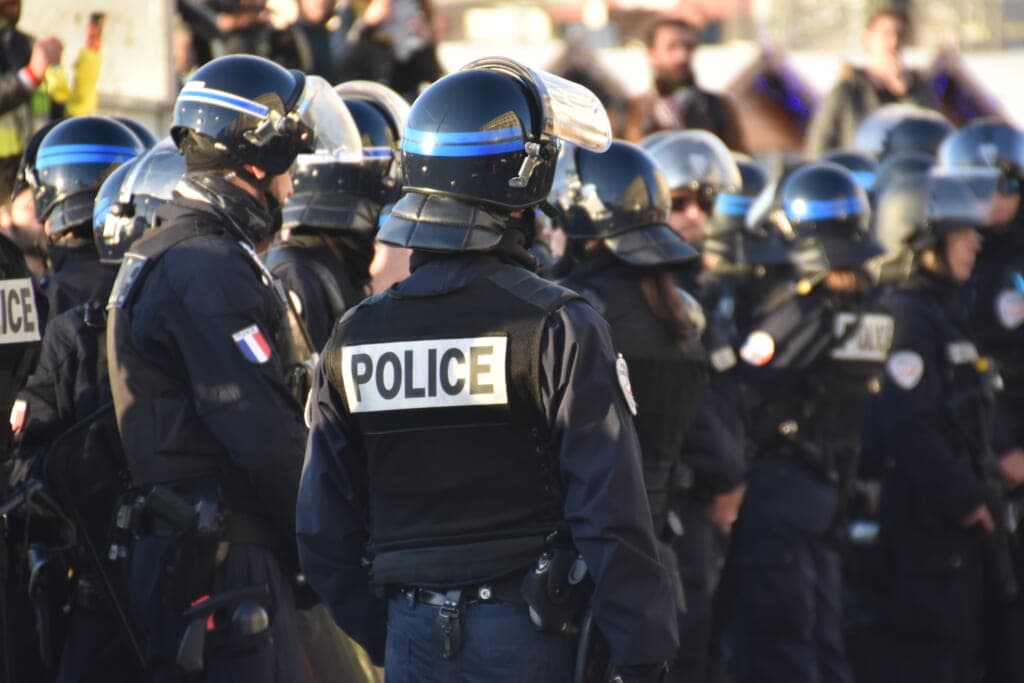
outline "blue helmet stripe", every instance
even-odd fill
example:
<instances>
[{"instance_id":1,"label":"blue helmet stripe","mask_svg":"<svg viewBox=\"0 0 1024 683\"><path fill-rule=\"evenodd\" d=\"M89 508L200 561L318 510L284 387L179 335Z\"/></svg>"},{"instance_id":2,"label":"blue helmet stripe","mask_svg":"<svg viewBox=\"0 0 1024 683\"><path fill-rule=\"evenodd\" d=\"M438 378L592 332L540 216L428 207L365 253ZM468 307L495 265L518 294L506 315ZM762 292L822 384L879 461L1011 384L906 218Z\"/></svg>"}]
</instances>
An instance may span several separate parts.
<instances>
[{"instance_id":1,"label":"blue helmet stripe","mask_svg":"<svg viewBox=\"0 0 1024 683\"><path fill-rule=\"evenodd\" d=\"M467 144L476 143L494 143L515 140L522 140L522 130L518 127L507 127L505 128L483 131L453 132L431 132L410 128L406 128L403 133L403 141L407 139L424 144L431 142L438 145Z\"/></svg>"},{"instance_id":2,"label":"blue helmet stripe","mask_svg":"<svg viewBox=\"0 0 1024 683\"><path fill-rule=\"evenodd\" d=\"M851 174L858 186L867 191L873 189L876 179L876 174L871 171L852 171Z\"/></svg>"},{"instance_id":3,"label":"blue helmet stripe","mask_svg":"<svg viewBox=\"0 0 1024 683\"><path fill-rule=\"evenodd\" d=\"M188 101L214 105L242 112L261 118L266 116L269 112L269 108L254 101L227 92L192 84L186 83L178 97L179 102Z\"/></svg>"},{"instance_id":4,"label":"blue helmet stripe","mask_svg":"<svg viewBox=\"0 0 1024 683\"><path fill-rule=\"evenodd\" d=\"M363 157L375 159L382 158L391 158L393 155L393 150L388 147L363 147Z\"/></svg>"},{"instance_id":5,"label":"blue helmet stripe","mask_svg":"<svg viewBox=\"0 0 1024 683\"><path fill-rule=\"evenodd\" d=\"M754 202L754 197L748 196L723 193L717 196L714 208L714 212L720 215L733 216L745 216Z\"/></svg>"},{"instance_id":6,"label":"blue helmet stripe","mask_svg":"<svg viewBox=\"0 0 1024 683\"><path fill-rule=\"evenodd\" d=\"M130 160L136 156L135 154L101 153L80 153L52 154L43 159L37 159L36 169L44 169L58 165L95 164L103 164L122 163Z\"/></svg>"},{"instance_id":7,"label":"blue helmet stripe","mask_svg":"<svg viewBox=\"0 0 1024 683\"><path fill-rule=\"evenodd\" d=\"M826 200L804 200L800 199L792 200L786 204L785 213L792 220L823 220L837 218L844 218L862 213L865 209L858 195L843 198Z\"/></svg>"},{"instance_id":8,"label":"blue helmet stripe","mask_svg":"<svg viewBox=\"0 0 1024 683\"><path fill-rule=\"evenodd\" d=\"M37 159L42 159L52 155L70 153L100 153L123 154L134 156L141 151L133 147L98 144L60 144L44 148L38 151Z\"/></svg>"},{"instance_id":9,"label":"blue helmet stripe","mask_svg":"<svg viewBox=\"0 0 1024 683\"><path fill-rule=\"evenodd\" d=\"M402 140L402 150L418 155L439 157L467 157L484 156L523 151L524 147L524 140L519 140L478 145L453 145L423 144L409 140Z\"/></svg>"}]
</instances>

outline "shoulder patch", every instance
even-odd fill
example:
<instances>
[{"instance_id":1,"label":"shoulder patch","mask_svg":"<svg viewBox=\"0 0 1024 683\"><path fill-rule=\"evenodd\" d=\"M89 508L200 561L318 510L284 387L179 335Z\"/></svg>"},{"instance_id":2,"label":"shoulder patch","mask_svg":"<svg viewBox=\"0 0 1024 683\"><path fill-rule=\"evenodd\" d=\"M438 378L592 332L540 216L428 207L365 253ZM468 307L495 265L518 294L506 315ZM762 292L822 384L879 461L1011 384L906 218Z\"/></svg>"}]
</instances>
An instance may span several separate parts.
<instances>
[{"instance_id":1,"label":"shoulder patch","mask_svg":"<svg viewBox=\"0 0 1024 683\"><path fill-rule=\"evenodd\" d=\"M1004 289L997 296L995 301L996 315L1001 325L1006 329L1013 329L1021 325L1024 320L1024 294L1016 289Z\"/></svg>"},{"instance_id":2,"label":"shoulder patch","mask_svg":"<svg viewBox=\"0 0 1024 683\"><path fill-rule=\"evenodd\" d=\"M295 309L295 313L300 316L302 315L304 310L302 298L296 291L289 289L288 291L288 295L292 305Z\"/></svg>"},{"instance_id":3,"label":"shoulder patch","mask_svg":"<svg viewBox=\"0 0 1024 683\"><path fill-rule=\"evenodd\" d=\"M622 354L618 354L616 361L616 371L618 382L628 408L633 416L637 416L637 404L632 389L629 374L628 365Z\"/></svg>"},{"instance_id":4,"label":"shoulder patch","mask_svg":"<svg viewBox=\"0 0 1024 683\"><path fill-rule=\"evenodd\" d=\"M745 362L756 367L764 366L771 361L775 353L775 340L769 333L763 330L758 330L753 332L748 336L740 350L739 355Z\"/></svg>"},{"instance_id":5,"label":"shoulder patch","mask_svg":"<svg viewBox=\"0 0 1024 683\"><path fill-rule=\"evenodd\" d=\"M256 364L264 364L272 358L272 350L267 340L257 325L252 325L232 334L232 338L244 357L250 362Z\"/></svg>"},{"instance_id":6,"label":"shoulder patch","mask_svg":"<svg viewBox=\"0 0 1024 683\"><path fill-rule=\"evenodd\" d=\"M901 388L907 390L912 390L918 385L923 376L924 370L924 362L921 356L913 351L904 350L893 353L889 358L886 365L887 373L894 383Z\"/></svg>"},{"instance_id":7,"label":"shoulder patch","mask_svg":"<svg viewBox=\"0 0 1024 683\"><path fill-rule=\"evenodd\" d=\"M947 344L946 350L948 360L954 365L961 365L976 362L979 358L979 354L975 345L968 341L960 341Z\"/></svg>"},{"instance_id":8,"label":"shoulder patch","mask_svg":"<svg viewBox=\"0 0 1024 683\"><path fill-rule=\"evenodd\" d=\"M717 372L725 372L734 367L737 363L737 358L734 350L730 344L719 348L710 353L709 360L711 365Z\"/></svg>"}]
</instances>

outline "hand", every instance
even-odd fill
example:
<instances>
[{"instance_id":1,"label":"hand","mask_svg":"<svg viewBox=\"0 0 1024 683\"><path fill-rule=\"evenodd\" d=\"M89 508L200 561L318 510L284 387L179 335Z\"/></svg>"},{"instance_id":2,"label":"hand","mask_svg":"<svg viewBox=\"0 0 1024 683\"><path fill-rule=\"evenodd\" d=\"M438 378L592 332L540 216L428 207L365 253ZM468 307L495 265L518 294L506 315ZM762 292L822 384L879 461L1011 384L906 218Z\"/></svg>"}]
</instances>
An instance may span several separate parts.
<instances>
[{"instance_id":1,"label":"hand","mask_svg":"<svg viewBox=\"0 0 1024 683\"><path fill-rule=\"evenodd\" d=\"M731 490L714 496L706 511L709 521L724 533L729 533L737 519L742 502L745 495L746 487L743 483Z\"/></svg>"},{"instance_id":2,"label":"hand","mask_svg":"<svg viewBox=\"0 0 1024 683\"><path fill-rule=\"evenodd\" d=\"M1000 456L999 463L999 468L1004 479L1012 490L1024 484L1024 450L1018 447Z\"/></svg>"},{"instance_id":3,"label":"hand","mask_svg":"<svg viewBox=\"0 0 1024 683\"><path fill-rule=\"evenodd\" d=\"M370 26L375 26L386 20L390 16L391 10L390 0L371 0L363 14L362 18L365 25Z\"/></svg>"},{"instance_id":4,"label":"hand","mask_svg":"<svg viewBox=\"0 0 1024 683\"><path fill-rule=\"evenodd\" d=\"M59 39L53 36L47 36L36 41L33 46L28 65L29 70L38 81L42 81L46 71L50 66L59 64L61 59L63 46Z\"/></svg>"},{"instance_id":5,"label":"hand","mask_svg":"<svg viewBox=\"0 0 1024 683\"><path fill-rule=\"evenodd\" d=\"M979 524L987 536L994 534L996 529L995 524L990 512L985 504L981 504L961 520L962 526L968 528L972 527Z\"/></svg>"}]
</instances>

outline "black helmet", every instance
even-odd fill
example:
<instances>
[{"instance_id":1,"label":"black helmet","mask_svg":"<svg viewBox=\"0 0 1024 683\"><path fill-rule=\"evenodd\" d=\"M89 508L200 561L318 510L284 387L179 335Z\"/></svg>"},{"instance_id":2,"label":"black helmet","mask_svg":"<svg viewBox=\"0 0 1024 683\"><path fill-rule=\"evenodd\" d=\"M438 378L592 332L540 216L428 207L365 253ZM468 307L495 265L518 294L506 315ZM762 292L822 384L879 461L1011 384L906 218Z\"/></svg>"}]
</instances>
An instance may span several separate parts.
<instances>
[{"instance_id":1,"label":"black helmet","mask_svg":"<svg viewBox=\"0 0 1024 683\"><path fill-rule=\"evenodd\" d=\"M889 104L881 107L867 116L855 132L854 147L872 153L880 162L894 155L914 152L935 155L942 141L955 130L954 125L939 112L916 105L906 104Z\"/></svg>"},{"instance_id":2,"label":"black helmet","mask_svg":"<svg viewBox=\"0 0 1024 683\"><path fill-rule=\"evenodd\" d=\"M43 139L62 120L55 120L47 123L34 133L26 144L15 179L12 192L12 197L16 196L26 189L33 189L38 186L38 180L36 176L35 162L39 147Z\"/></svg>"},{"instance_id":3,"label":"black helmet","mask_svg":"<svg viewBox=\"0 0 1024 683\"><path fill-rule=\"evenodd\" d=\"M697 257L697 252L667 225L671 204L670 192L663 176L652 158L639 147L624 141L614 141L606 152L598 153L568 145L564 148L559 161L558 186L554 191L553 204L560 210L563 230L569 240L588 240L601 239L610 252L623 261L634 266L665 265L689 261Z\"/></svg>"},{"instance_id":4,"label":"black helmet","mask_svg":"<svg viewBox=\"0 0 1024 683\"><path fill-rule=\"evenodd\" d=\"M40 221L49 219L49 231L52 237L56 237L74 228L91 225L95 194L104 179L118 166L144 151L142 144L130 129L110 117L89 117L68 118L50 130L41 141L36 155L34 180L37 184L34 189L36 212Z\"/></svg>"},{"instance_id":5,"label":"black helmet","mask_svg":"<svg viewBox=\"0 0 1024 683\"><path fill-rule=\"evenodd\" d=\"M309 228L332 230L354 230L375 233L381 206L396 201L401 190L401 167L399 155L399 142L409 106L397 93L376 82L353 81L335 87L335 91L341 96L358 129L362 147L362 160L358 163L349 163L336 160L333 155L322 151L299 155L292 170L294 193L283 209L283 227L290 229Z\"/></svg>"},{"instance_id":6,"label":"black helmet","mask_svg":"<svg viewBox=\"0 0 1024 683\"><path fill-rule=\"evenodd\" d=\"M711 201L717 192L737 192L743 183L740 172L729 150L721 140L710 132L702 130L671 131L654 140L646 149L663 170L671 191L687 189L707 196Z\"/></svg>"},{"instance_id":7,"label":"black helmet","mask_svg":"<svg viewBox=\"0 0 1024 683\"><path fill-rule=\"evenodd\" d=\"M986 118L974 121L947 138L939 149L938 158L940 167L948 169L978 167L997 168L1006 174L1024 180L1024 132L1008 124L993 118Z\"/></svg>"},{"instance_id":8,"label":"black helmet","mask_svg":"<svg viewBox=\"0 0 1024 683\"><path fill-rule=\"evenodd\" d=\"M146 149L150 149L157 145L159 140L155 134L148 128L138 121L129 117L123 117L119 116L114 118L132 131L140 141Z\"/></svg>"},{"instance_id":9,"label":"black helmet","mask_svg":"<svg viewBox=\"0 0 1024 683\"><path fill-rule=\"evenodd\" d=\"M849 170L859 186L870 195L875 190L878 168L878 164L875 158L869 153L863 150L842 148L831 150L822 155L820 160L835 163Z\"/></svg>"},{"instance_id":10,"label":"black helmet","mask_svg":"<svg viewBox=\"0 0 1024 683\"><path fill-rule=\"evenodd\" d=\"M128 249L152 224L154 214L157 208L171 199L173 190L186 171L184 158L170 138L166 138L132 162L120 183L110 188L115 193L111 194L102 191L97 197L94 214L94 237L101 260L106 263L119 263Z\"/></svg>"},{"instance_id":11,"label":"black helmet","mask_svg":"<svg viewBox=\"0 0 1024 683\"><path fill-rule=\"evenodd\" d=\"M397 203L377 239L398 246L447 251L492 249L500 240L511 211L533 207L544 201L550 192L561 139L600 152L610 144L610 124L603 106L589 90L553 75L535 71L505 58L480 59L430 85L412 105L401 143L404 195Z\"/></svg>"},{"instance_id":12,"label":"black helmet","mask_svg":"<svg viewBox=\"0 0 1024 683\"><path fill-rule=\"evenodd\" d=\"M790 254L794 266L804 275L823 275L833 269L858 267L883 251L869 233L870 208L866 194L858 185L848 170L831 162L819 162L806 165L792 173L782 185L780 196L782 207L793 236Z\"/></svg>"},{"instance_id":13,"label":"black helmet","mask_svg":"<svg viewBox=\"0 0 1024 683\"><path fill-rule=\"evenodd\" d=\"M946 235L964 229L982 229L991 225L994 212L993 199L998 192L999 178L985 169L962 169L949 172L939 170L928 178L926 206L922 220L906 241L912 252L917 253L940 244Z\"/></svg>"},{"instance_id":14,"label":"black helmet","mask_svg":"<svg viewBox=\"0 0 1024 683\"><path fill-rule=\"evenodd\" d=\"M115 264L120 262L128 246L125 236L131 231L124 228L125 221L130 227L131 219L122 217L119 208L119 201L121 189L133 166L139 162L139 156L118 167L104 180L96 194L93 213L93 227L94 241L98 250L101 262Z\"/></svg>"},{"instance_id":15,"label":"black helmet","mask_svg":"<svg viewBox=\"0 0 1024 683\"><path fill-rule=\"evenodd\" d=\"M882 193L888 187L899 182L903 178L920 175L927 175L935 165L936 161L935 157L927 154L919 153L906 153L891 156L879 165L876 180L876 186Z\"/></svg>"},{"instance_id":16,"label":"black helmet","mask_svg":"<svg viewBox=\"0 0 1024 683\"><path fill-rule=\"evenodd\" d=\"M747 217L755 200L768 187L768 177L764 169L751 159L739 156L735 159L742 178L742 184L738 192L721 192L717 196L706 231L703 245L706 253L716 255L733 265L771 265L788 263L788 252L784 241L777 231L768 229L765 225L748 226Z\"/></svg>"},{"instance_id":17,"label":"black helmet","mask_svg":"<svg viewBox=\"0 0 1024 683\"><path fill-rule=\"evenodd\" d=\"M299 153L312 150L315 137L317 146L352 160L359 159L358 134L339 97L322 78L286 70L267 59L250 55L231 55L214 59L198 69L183 86L176 100L171 131L172 137L185 154L190 170L233 170L260 187L262 182L243 170L244 165L256 166L267 174L265 181L288 170Z\"/></svg>"}]
</instances>

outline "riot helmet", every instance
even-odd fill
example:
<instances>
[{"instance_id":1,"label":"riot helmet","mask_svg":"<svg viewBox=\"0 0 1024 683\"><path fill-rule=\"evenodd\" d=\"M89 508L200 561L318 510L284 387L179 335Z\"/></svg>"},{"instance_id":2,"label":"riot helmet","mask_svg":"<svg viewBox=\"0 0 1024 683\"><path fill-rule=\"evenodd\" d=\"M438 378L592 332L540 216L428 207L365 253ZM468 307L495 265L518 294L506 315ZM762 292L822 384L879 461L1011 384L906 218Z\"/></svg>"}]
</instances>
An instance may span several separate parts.
<instances>
[{"instance_id":1,"label":"riot helmet","mask_svg":"<svg viewBox=\"0 0 1024 683\"><path fill-rule=\"evenodd\" d=\"M675 264L693 260L698 254L667 225L671 201L669 189L661 172L652 158L639 147L627 142L616 140L606 152L599 153L569 145L564 147L558 163L557 185L553 190L553 203L559 210L567 239L577 241L600 240L615 257L632 266L653 266Z\"/></svg>"},{"instance_id":2,"label":"riot helmet","mask_svg":"<svg viewBox=\"0 0 1024 683\"><path fill-rule=\"evenodd\" d=\"M130 129L112 118L87 116L67 119L50 130L40 142L36 157L33 177L36 212L40 221L49 221L48 229L52 239L73 230L91 227L95 195L103 180L116 168L144 151L142 144Z\"/></svg>"},{"instance_id":3,"label":"riot helmet","mask_svg":"<svg viewBox=\"0 0 1024 683\"><path fill-rule=\"evenodd\" d=\"M341 99L322 78L284 69L270 60L250 55L231 55L215 59L196 70L182 88L176 100L171 135L184 154L190 171L232 171L264 192L271 178L287 171L299 153L313 150L314 144L339 160L360 161L361 153L358 132ZM245 169L248 164L260 169L267 175L259 179Z\"/></svg>"},{"instance_id":4,"label":"riot helmet","mask_svg":"<svg viewBox=\"0 0 1024 683\"><path fill-rule=\"evenodd\" d=\"M938 154L938 164L946 169L977 167L998 168L1006 174L1024 180L1024 132L1006 123L993 118L975 120L946 139L940 148Z\"/></svg>"},{"instance_id":5,"label":"riot helmet","mask_svg":"<svg viewBox=\"0 0 1024 683\"><path fill-rule=\"evenodd\" d=\"M705 253L717 256L733 265L771 265L788 263L788 256L785 243L776 231L765 229L762 224L755 229L748 227L746 218L755 200L768 186L768 177L764 169L751 159L739 157L736 161L743 182L737 192L722 192L717 195L703 243Z\"/></svg>"},{"instance_id":6,"label":"riot helmet","mask_svg":"<svg viewBox=\"0 0 1024 683\"><path fill-rule=\"evenodd\" d=\"M132 118L118 116L113 118L127 127L133 132L147 150L151 149L157 145L159 140L155 134L148 128L138 121Z\"/></svg>"},{"instance_id":7,"label":"riot helmet","mask_svg":"<svg viewBox=\"0 0 1024 683\"><path fill-rule=\"evenodd\" d=\"M124 253L119 248L121 236L127 233L119 224L121 218L118 208L121 188L134 165L138 163L139 156L119 166L104 180L96 194L94 203L93 220L94 239L99 253L101 262L113 264L119 263Z\"/></svg>"},{"instance_id":8,"label":"riot helmet","mask_svg":"<svg viewBox=\"0 0 1024 683\"><path fill-rule=\"evenodd\" d=\"M907 240L907 244L915 254L940 245L945 237L954 232L967 229L976 230L990 226L994 222L995 204L994 200L999 191L1000 175L992 169L971 168L973 169L937 170L929 176L927 186L926 206L921 220Z\"/></svg>"},{"instance_id":9,"label":"riot helmet","mask_svg":"<svg viewBox=\"0 0 1024 683\"><path fill-rule=\"evenodd\" d=\"M125 174L121 182L111 187L112 193L101 191L96 200L94 215L94 238L102 262L118 264L128 249L152 224L156 209L171 199L173 191L186 172L185 159L169 137L165 139L135 160Z\"/></svg>"},{"instance_id":10,"label":"riot helmet","mask_svg":"<svg viewBox=\"0 0 1024 683\"><path fill-rule=\"evenodd\" d=\"M397 203L377 239L392 245L439 251L485 250L496 248L513 213L542 204L550 192L561 141L599 152L607 149L611 141L610 121L598 98L586 88L546 72L533 70L506 58L489 58L476 61L430 85L412 105L401 143L404 196Z\"/></svg>"},{"instance_id":11,"label":"riot helmet","mask_svg":"<svg viewBox=\"0 0 1024 683\"><path fill-rule=\"evenodd\" d=\"M44 137L57 125L62 121L56 120L47 123L34 133L26 143L16 175L12 192L12 198L27 189L33 189L38 186L38 180L36 174L35 163L39 147Z\"/></svg>"},{"instance_id":12,"label":"riot helmet","mask_svg":"<svg viewBox=\"0 0 1024 683\"><path fill-rule=\"evenodd\" d=\"M878 167L876 159L869 153L863 150L842 148L829 151L822 155L820 160L835 163L849 170L857 183L869 196L875 191Z\"/></svg>"},{"instance_id":13,"label":"riot helmet","mask_svg":"<svg viewBox=\"0 0 1024 683\"><path fill-rule=\"evenodd\" d=\"M309 228L324 230L355 230L372 235L376 230L381 206L396 201L401 190L401 172L399 140L407 118L409 106L398 94L381 84L363 81L351 81L335 87L335 91L341 96L359 132L363 158L358 164L335 160L333 155L320 150L298 156L292 170L293 195L283 209L283 227L290 229Z\"/></svg>"},{"instance_id":14,"label":"riot helmet","mask_svg":"<svg viewBox=\"0 0 1024 683\"><path fill-rule=\"evenodd\" d=\"M903 178L920 175L927 175L936 163L935 157L927 154L919 153L907 153L903 154L892 155L879 165L876 180L876 187L882 192L891 185L899 183Z\"/></svg>"},{"instance_id":15,"label":"riot helmet","mask_svg":"<svg viewBox=\"0 0 1024 683\"><path fill-rule=\"evenodd\" d=\"M718 192L735 192L742 186L742 180L739 169L725 144L712 133L702 130L671 131L651 144L647 150L662 169L671 191L686 189L706 195L711 203Z\"/></svg>"},{"instance_id":16,"label":"riot helmet","mask_svg":"<svg viewBox=\"0 0 1024 683\"><path fill-rule=\"evenodd\" d=\"M803 276L812 278L823 277L831 270L857 268L883 251L870 234L870 208L866 194L847 169L831 162L819 162L806 165L793 172L783 183L780 194L781 205L792 236L790 256L794 266Z\"/></svg>"},{"instance_id":17,"label":"riot helmet","mask_svg":"<svg viewBox=\"0 0 1024 683\"><path fill-rule=\"evenodd\" d=\"M884 105L867 116L857 129L854 140L854 147L871 153L881 162L894 154L921 153L935 155L940 145L955 129L952 123L939 112L916 105L899 103Z\"/></svg>"},{"instance_id":18,"label":"riot helmet","mask_svg":"<svg viewBox=\"0 0 1024 683\"><path fill-rule=\"evenodd\" d=\"M885 252L870 265L879 282L886 283L903 280L912 273L913 255L908 244L908 239L924 222L929 190L928 173L920 173L901 177L884 186L878 198L873 218L873 233Z\"/></svg>"}]
</instances>

